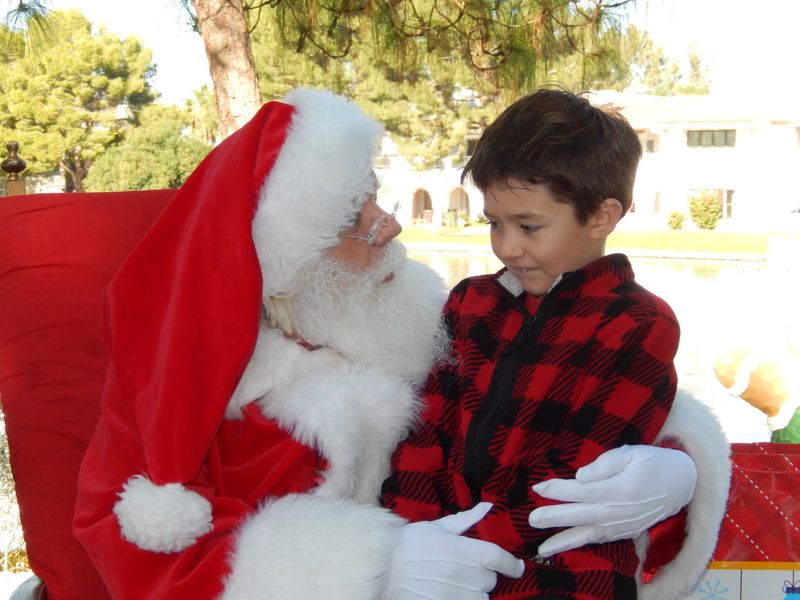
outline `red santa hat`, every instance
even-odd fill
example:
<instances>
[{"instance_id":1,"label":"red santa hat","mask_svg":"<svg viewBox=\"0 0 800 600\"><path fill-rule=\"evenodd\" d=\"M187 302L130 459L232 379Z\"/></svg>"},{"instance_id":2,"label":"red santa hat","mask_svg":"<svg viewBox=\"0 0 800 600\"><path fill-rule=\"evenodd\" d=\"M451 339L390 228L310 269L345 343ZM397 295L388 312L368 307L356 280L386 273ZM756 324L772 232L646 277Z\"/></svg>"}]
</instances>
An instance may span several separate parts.
<instances>
[{"instance_id":1,"label":"red santa hat","mask_svg":"<svg viewBox=\"0 0 800 600\"><path fill-rule=\"evenodd\" d=\"M323 250L338 244L338 234L347 223L353 222L366 197L377 190L377 183L372 170L372 160L382 133L381 126L367 117L356 105L329 93L304 89L291 92L284 100L296 107L290 131L262 190L253 223L253 236L262 270L264 295L288 292L295 274L302 265L317 258Z\"/></svg>"},{"instance_id":2,"label":"red santa hat","mask_svg":"<svg viewBox=\"0 0 800 600\"><path fill-rule=\"evenodd\" d=\"M125 494L131 497L163 491L196 477L230 398L249 359L255 343L263 296L288 291L299 268L338 242L337 233L354 220L367 195L377 187L371 164L383 129L351 102L323 90L297 89L282 101L266 103L251 121L213 150L180 188L141 243L127 259L112 282L106 296L105 330L112 361L104 401L118 401L132 408L141 439L144 478L131 478L115 511L138 525L137 501L124 506ZM186 543L152 543L150 549L174 552L203 531L189 524L191 531L182 533Z\"/></svg>"}]
</instances>

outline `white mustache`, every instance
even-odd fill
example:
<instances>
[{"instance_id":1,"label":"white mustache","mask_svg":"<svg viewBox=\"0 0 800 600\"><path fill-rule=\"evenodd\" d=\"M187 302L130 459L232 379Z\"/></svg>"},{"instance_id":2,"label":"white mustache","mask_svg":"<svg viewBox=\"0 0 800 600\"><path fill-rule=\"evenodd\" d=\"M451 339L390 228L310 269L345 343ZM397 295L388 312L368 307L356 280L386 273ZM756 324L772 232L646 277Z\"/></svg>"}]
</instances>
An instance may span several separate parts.
<instances>
[{"instance_id":1,"label":"white mustache","mask_svg":"<svg viewBox=\"0 0 800 600\"><path fill-rule=\"evenodd\" d=\"M341 261L326 257L314 266L310 266L298 279L294 294L295 318L300 335L310 343L334 348L352 360L381 367L414 380L424 377L434 362L442 359L448 352L447 336L441 326L439 315L443 299L443 281L433 270L407 258L405 248L400 242L391 242L379 262L365 271L352 271ZM386 279L389 274L395 274L395 278Z\"/></svg>"}]
</instances>

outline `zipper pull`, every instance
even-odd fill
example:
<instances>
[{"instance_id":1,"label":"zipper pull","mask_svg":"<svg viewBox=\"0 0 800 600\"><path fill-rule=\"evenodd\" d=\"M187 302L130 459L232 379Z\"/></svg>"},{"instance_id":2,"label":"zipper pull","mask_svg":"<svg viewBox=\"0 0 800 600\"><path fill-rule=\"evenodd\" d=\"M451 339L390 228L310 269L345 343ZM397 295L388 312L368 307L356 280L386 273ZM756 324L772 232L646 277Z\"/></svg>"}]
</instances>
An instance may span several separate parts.
<instances>
[{"instance_id":1,"label":"zipper pull","mask_svg":"<svg viewBox=\"0 0 800 600\"><path fill-rule=\"evenodd\" d=\"M525 344L531 335L535 318L529 315L525 315L523 325L515 337L506 347L502 352L502 356L505 357L511 354L516 349Z\"/></svg>"},{"instance_id":2,"label":"zipper pull","mask_svg":"<svg viewBox=\"0 0 800 600\"><path fill-rule=\"evenodd\" d=\"M536 317L530 315L526 315L525 321L518 337L518 342L521 344L528 340L532 333L533 327Z\"/></svg>"}]
</instances>

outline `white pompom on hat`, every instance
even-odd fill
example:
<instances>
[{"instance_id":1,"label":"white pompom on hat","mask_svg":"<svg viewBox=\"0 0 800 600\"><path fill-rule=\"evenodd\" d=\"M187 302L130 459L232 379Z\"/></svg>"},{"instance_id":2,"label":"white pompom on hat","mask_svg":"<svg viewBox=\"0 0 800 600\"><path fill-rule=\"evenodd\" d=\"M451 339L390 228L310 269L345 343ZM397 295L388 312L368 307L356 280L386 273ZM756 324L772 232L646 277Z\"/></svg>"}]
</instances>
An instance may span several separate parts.
<instances>
[{"instance_id":1,"label":"white pompom on hat","mask_svg":"<svg viewBox=\"0 0 800 600\"><path fill-rule=\"evenodd\" d=\"M372 163L383 129L351 101L323 90L296 89L281 102L268 102L251 120L212 151L177 192L154 225L119 270L107 293L106 324L119 403L133 409L142 457L129 457L141 472L127 473L114 510L123 537L149 551L171 553L187 548L214 528L210 501L185 485L195 477L218 430L231 395L254 349L263 296L289 291L299 268L339 242L338 233L354 221L366 198L377 189Z\"/></svg>"}]
</instances>

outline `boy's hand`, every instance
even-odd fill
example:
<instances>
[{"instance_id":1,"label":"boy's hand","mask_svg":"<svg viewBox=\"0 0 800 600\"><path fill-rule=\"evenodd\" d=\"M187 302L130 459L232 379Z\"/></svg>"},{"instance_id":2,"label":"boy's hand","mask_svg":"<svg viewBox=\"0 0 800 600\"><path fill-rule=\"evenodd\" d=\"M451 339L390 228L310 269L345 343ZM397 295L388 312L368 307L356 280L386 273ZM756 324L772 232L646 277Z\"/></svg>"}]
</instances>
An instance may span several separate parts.
<instances>
[{"instance_id":1,"label":"boy's hand","mask_svg":"<svg viewBox=\"0 0 800 600\"><path fill-rule=\"evenodd\" d=\"M554 479L534 485L531 489L542 496L569 503L538 508L530 513L529 524L537 528L564 527L570 528L551 537L539 547L539 554L544 557L592 543L600 543L636 537L655 524L676 513L692 499L697 477L696 467L690 457L682 451L651 446L638 445L620 447L607 451L590 464L578 470L574 480Z\"/></svg>"},{"instance_id":2,"label":"boy's hand","mask_svg":"<svg viewBox=\"0 0 800 600\"><path fill-rule=\"evenodd\" d=\"M459 535L483 518L491 508L491 503L480 503L471 509L433 521L407 524L403 528L398 546L393 556L388 589L385 598L389 600L484 600L496 585L497 573L516 578L520 577L524 570L524 563L495 544Z\"/></svg>"}]
</instances>

